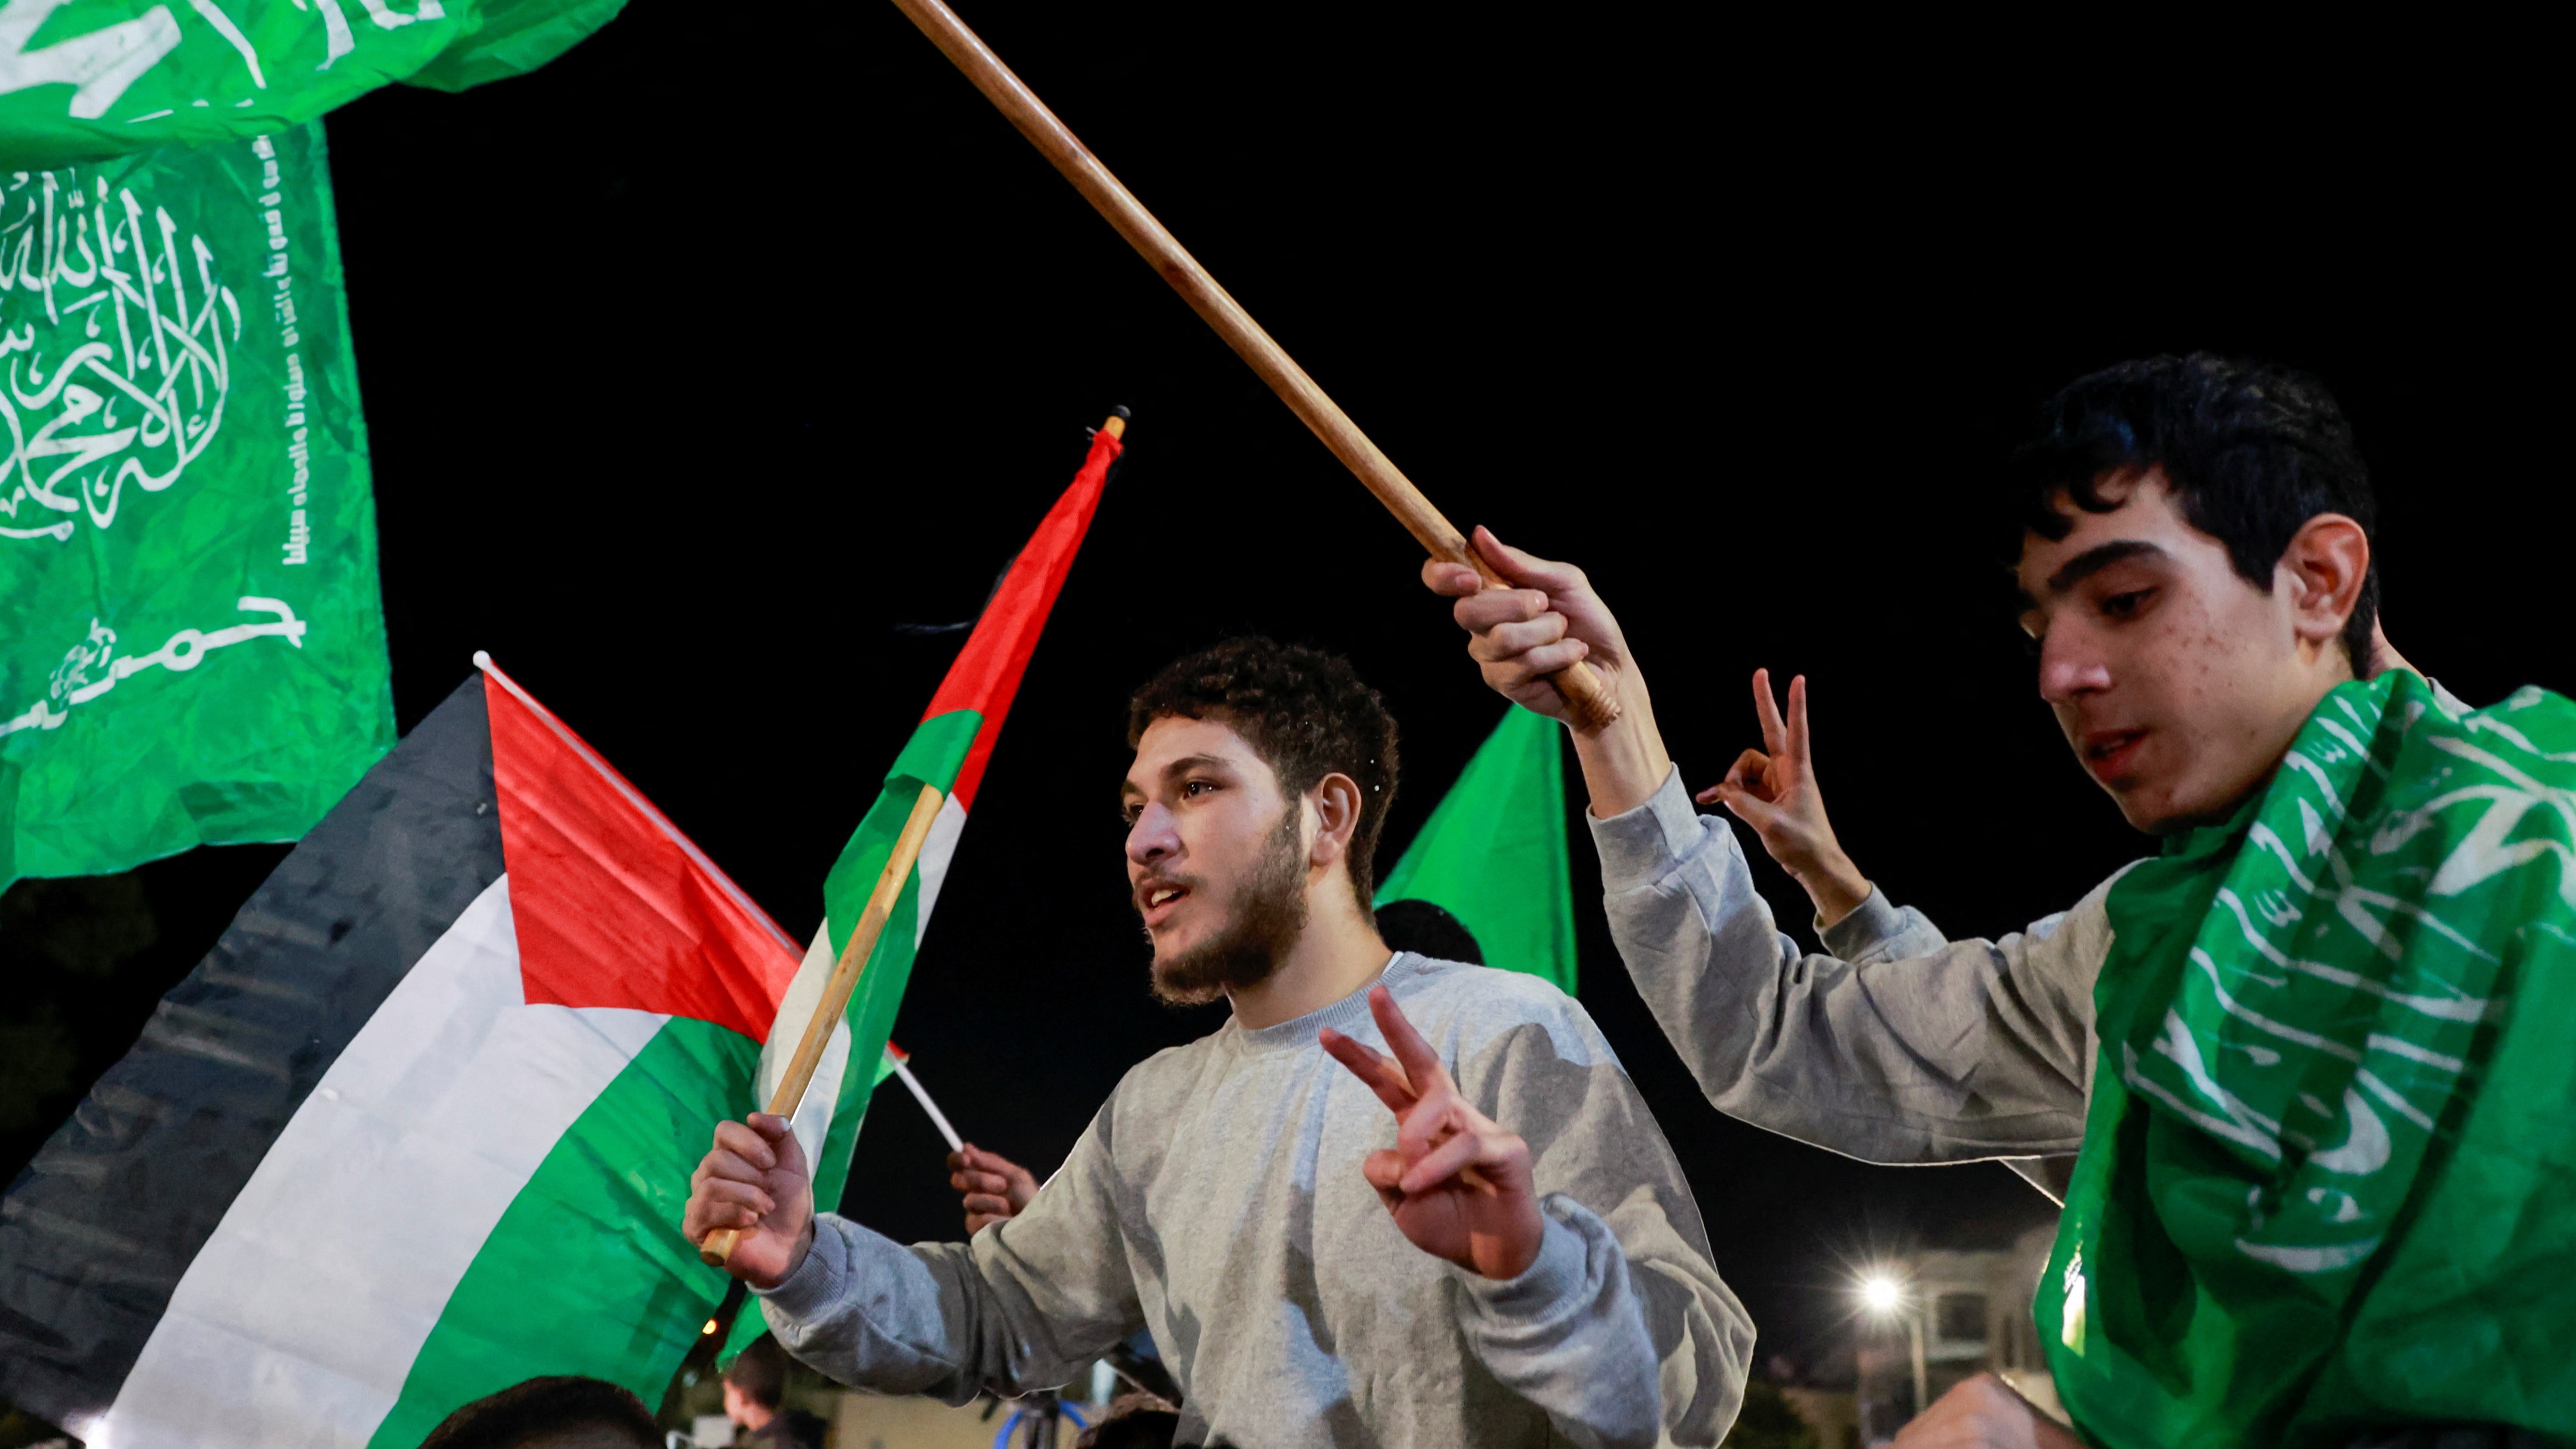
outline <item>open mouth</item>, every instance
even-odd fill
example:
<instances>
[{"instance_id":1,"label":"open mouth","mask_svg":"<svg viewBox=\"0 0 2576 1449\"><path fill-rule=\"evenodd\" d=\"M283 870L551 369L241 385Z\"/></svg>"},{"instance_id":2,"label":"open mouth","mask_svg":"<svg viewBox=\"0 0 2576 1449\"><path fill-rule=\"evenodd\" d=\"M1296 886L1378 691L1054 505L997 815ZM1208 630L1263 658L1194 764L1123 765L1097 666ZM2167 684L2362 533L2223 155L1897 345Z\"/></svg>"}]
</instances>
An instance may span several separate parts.
<instances>
[{"instance_id":1,"label":"open mouth","mask_svg":"<svg viewBox=\"0 0 2576 1449\"><path fill-rule=\"evenodd\" d=\"M2148 732L2142 729L2096 731L2085 736L2081 754L2088 771L2098 779L2108 782L2129 774Z\"/></svg>"},{"instance_id":2,"label":"open mouth","mask_svg":"<svg viewBox=\"0 0 2576 1449\"><path fill-rule=\"evenodd\" d=\"M1189 895L1189 888L1176 882L1166 881L1151 881L1139 885L1135 895L1138 909L1148 931L1156 928L1166 920L1180 901Z\"/></svg>"}]
</instances>

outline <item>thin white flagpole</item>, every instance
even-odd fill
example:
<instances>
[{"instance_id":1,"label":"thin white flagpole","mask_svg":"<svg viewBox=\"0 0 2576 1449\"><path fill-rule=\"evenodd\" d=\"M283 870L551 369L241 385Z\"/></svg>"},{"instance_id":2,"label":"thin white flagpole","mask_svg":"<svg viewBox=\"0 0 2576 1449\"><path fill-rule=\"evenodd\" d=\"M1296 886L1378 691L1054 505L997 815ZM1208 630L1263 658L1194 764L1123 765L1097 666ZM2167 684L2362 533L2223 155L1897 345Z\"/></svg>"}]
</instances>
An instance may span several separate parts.
<instances>
[{"instance_id":1,"label":"thin white flagpole","mask_svg":"<svg viewBox=\"0 0 2576 1449\"><path fill-rule=\"evenodd\" d=\"M953 1151L962 1151L965 1145L957 1131L902 1060L889 1054L889 1060L893 1070L923 1108Z\"/></svg>"}]
</instances>

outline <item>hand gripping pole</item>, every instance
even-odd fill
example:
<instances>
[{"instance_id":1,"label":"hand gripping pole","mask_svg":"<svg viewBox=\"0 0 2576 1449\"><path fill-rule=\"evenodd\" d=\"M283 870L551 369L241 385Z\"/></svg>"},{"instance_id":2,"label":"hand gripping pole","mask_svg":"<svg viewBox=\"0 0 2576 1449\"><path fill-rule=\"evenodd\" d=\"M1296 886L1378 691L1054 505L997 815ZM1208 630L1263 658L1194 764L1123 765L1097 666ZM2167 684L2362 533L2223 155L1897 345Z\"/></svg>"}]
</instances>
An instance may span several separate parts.
<instances>
[{"instance_id":1,"label":"hand gripping pole","mask_svg":"<svg viewBox=\"0 0 2576 1449\"><path fill-rule=\"evenodd\" d=\"M865 906L802 1033L795 1052L765 1110L771 1115L792 1118L798 1109L836 1025L840 1022L865 966L917 862L923 843L945 800L942 789L924 783ZM709 1265L722 1267L729 1261L739 1236L736 1229L715 1229L700 1243L700 1257ZM874 1064L852 1061L849 1071L872 1071Z\"/></svg>"}]
</instances>

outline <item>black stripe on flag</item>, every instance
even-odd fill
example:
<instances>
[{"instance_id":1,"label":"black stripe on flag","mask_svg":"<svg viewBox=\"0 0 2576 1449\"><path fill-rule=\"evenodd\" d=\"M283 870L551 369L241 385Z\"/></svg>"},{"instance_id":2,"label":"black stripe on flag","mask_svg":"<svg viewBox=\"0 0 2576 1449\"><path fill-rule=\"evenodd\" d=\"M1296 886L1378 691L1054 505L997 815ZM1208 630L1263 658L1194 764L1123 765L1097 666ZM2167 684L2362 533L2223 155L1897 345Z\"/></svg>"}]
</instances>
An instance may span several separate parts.
<instances>
[{"instance_id":1,"label":"black stripe on flag","mask_svg":"<svg viewBox=\"0 0 2576 1449\"><path fill-rule=\"evenodd\" d=\"M143 1349L183 1274L306 1096L404 976L504 868L482 675L467 680L343 798L254 893L206 959L165 997L129 1054L107 1072L0 1199L0 1395L55 1421L106 1410Z\"/></svg>"}]
</instances>

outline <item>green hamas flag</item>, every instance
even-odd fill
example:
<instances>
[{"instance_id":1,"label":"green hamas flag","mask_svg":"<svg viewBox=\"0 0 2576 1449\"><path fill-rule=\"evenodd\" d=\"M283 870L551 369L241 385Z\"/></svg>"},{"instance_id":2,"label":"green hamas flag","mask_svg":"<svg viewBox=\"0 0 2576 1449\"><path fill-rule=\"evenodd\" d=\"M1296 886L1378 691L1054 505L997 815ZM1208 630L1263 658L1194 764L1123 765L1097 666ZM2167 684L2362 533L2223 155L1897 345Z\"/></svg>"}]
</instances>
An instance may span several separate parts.
<instances>
[{"instance_id":1,"label":"green hamas flag","mask_svg":"<svg viewBox=\"0 0 2576 1449\"><path fill-rule=\"evenodd\" d=\"M1423 900L1449 911L1474 937L1488 966L1543 977L1571 996L1577 985L1559 726L1544 717L1513 706L1433 812L1377 893L1379 907L1400 900Z\"/></svg>"},{"instance_id":2,"label":"green hamas flag","mask_svg":"<svg viewBox=\"0 0 2576 1449\"><path fill-rule=\"evenodd\" d=\"M244 139L301 124L382 85L397 80L452 91L537 68L615 17L625 0L402 0L227 0L0 0L0 169L55 166L172 145Z\"/></svg>"},{"instance_id":3,"label":"green hamas flag","mask_svg":"<svg viewBox=\"0 0 2576 1449\"><path fill-rule=\"evenodd\" d=\"M108 872L200 844L299 838L394 742L365 435L352 362L323 136L318 125L218 148L178 150L0 179L0 887L13 878Z\"/></svg>"},{"instance_id":4,"label":"green hamas flag","mask_svg":"<svg viewBox=\"0 0 2576 1449\"><path fill-rule=\"evenodd\" d=\"M2107 904L2116 942L2096 985L2100 1049L2085 1139L2036 1311L2059 1394L2092 1444L2207 1449L2339 1449L2370 1427L2410 1423L2508 1425L2552 1437L2576 1435L2576 1355L2567 1332L2576 1236L2576 1051L2576 704L2531 688L2488 710L2457 709L2408 671L2329 692L2301 730L2272 783L2231 821L2177 837L2114 885Z\"/></svg>"}]
</instances>

